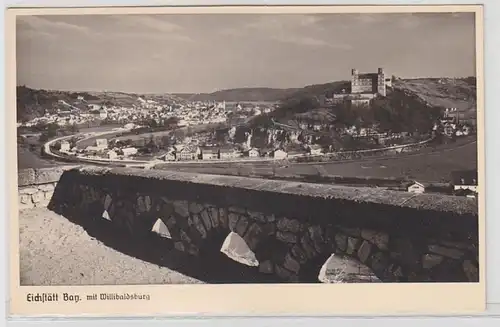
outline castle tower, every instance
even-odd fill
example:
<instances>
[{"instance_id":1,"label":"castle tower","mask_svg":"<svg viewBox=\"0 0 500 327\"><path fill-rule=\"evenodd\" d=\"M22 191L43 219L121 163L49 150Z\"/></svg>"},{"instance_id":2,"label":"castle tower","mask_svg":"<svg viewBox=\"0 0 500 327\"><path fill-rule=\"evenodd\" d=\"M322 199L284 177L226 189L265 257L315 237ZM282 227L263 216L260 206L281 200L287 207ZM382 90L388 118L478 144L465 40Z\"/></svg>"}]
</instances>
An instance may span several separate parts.
<instances>
[{"instance_id":1,"label":"castle tower","mask_svg":"<svg viewBox=\"0 0 500 327\"><path fill-rule=\"evenodd\" d=\"M359 93L359 73L357 69L352 69L351 74L351 93Z\"/></svg>"},{"instance_id":2,"label":"castle tower","mask_svg":"<svg viewBox=\"0 0 500 327\"><path fill-rule=\"evenodd\" d=\"M386 96L386 92L385 75L383 68L378 68L378 73L377 90L378 94L379 94L385 97Z\"/></svg>"}]
</instances>

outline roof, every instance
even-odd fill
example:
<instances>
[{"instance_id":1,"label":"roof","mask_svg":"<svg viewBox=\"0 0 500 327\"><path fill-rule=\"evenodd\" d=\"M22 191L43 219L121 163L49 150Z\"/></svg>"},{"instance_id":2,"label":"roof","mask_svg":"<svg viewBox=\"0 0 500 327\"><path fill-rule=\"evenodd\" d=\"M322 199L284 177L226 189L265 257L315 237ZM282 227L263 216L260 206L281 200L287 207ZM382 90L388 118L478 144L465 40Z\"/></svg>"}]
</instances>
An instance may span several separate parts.
<instances>
[{"instance_id":1,"label":"roof","mask_svg":"<svg viewBox=\"0 0 500 327\"><path fill-rule=\"evenodd\" d=\"M217 147L211 146L200 146L199 148L203 151L217 151L218 149Z\"/></svg>"},{"instance_id":2,"label":"roof","mask_svg":"<svg viewBox=\"0 0 500 327\"><path fill-rule=\"evenodd\" d=\"M181 150L179 151L180 153L185 152L196 152L196 148L191 146L186 146Z\"/></svg>"},{"instance_id":3,"label":"roof","mask_svg":"<svg viewBox=\"0 0 500 327\"><path fill-rule=\"evenodd\" d=\"M371 78L369 79L378 78L378 74L376 73L360 73L362 74L358 74L358 78L362 79L366 79Z\"/></svg>"},{"instance_id":4,"label":"roof","mask_svg":"<svg viewBox=\"0 0 500 327\"><path fill-rule=\"evenodd\" d=\"M452 184L457 185L477 185L478 175L478 174L477 170L462 170L458 171L452 171L451 174L451 180Z\"/></svg>"},{"instance_id":5,"label":"roof","mask_svg":"<svg viewBox=\"0 0 500 327\"><path fill-rule=\"evenodd\" d=\"M231 153L235 152L235 149L231 147L221 147L220 149L220 153Z\"/></svg>"},{"instance_id":6,"label":"roof","mask_svg":"<svg viewBox=\"0 0 500 327\"><path fill-rule=\"evenodd\" d=\"M423 182L415 181L413 183L408 186L409 187L415 185L416 185L426 188L430 186L431 184L427 182Z\"/></svg>"}]
</instances>

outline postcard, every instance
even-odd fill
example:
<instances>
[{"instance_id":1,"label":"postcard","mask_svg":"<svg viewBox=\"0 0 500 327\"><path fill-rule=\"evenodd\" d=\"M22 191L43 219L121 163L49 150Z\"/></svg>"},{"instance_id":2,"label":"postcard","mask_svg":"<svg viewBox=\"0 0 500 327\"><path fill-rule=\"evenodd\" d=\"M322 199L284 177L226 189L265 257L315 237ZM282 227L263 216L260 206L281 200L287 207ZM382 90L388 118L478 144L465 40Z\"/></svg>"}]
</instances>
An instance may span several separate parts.
<instances>
[{"instance_id":1,"label":"postcard","mask_svg":"<svg viewBox=\"0 0 500 327\"><path fill-rule=\"evenodd\" d=\"M242 315L463 314L485 310L485 287L483 6L404 6L277 6L78 8L9 8L6 15L7 98L10 204L9 236L10 252L10 315L15 316L101 316Z\"/></svg>"}]
</instances>

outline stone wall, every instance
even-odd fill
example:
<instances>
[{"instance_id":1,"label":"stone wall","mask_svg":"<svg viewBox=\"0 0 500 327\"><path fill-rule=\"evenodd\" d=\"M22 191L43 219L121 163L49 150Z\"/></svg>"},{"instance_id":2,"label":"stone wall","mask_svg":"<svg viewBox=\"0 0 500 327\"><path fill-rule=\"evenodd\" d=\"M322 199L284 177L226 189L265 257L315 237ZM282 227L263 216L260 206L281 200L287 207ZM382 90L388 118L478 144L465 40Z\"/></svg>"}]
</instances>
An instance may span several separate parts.
<instances>
[{"instance_id":1,"label":"stone wall","mask_svg":"<svg viewBox=\"0 0 500 327\"><path fill-rule=\"evenodd\" d=\"M63 166L61 167L40 168L30 169L23 169L18 172L18 206L19 210L27 209L37 207L47 207L59 179L65 170L74 168L76 166Z\"/></svg>"},{"instance_id":2,"label":"stone wall","mask_svg":"<svg viewBox=\"0 0 500 327\"><path fill-rule=\"evenodd\" d=\"M316 280L321 267L332 253L353 257L371 268L380 280L387 282L459 282L478 282L478 215L476 199L430 194L413 194L369 188L358 188L236 177L124 168L89 168L71 169L63 173L49 205L50 209L74 221L90 223L101 221L104 213L118 229L134 238L148 237L154 224L160 219L166 225L176 249L194 255L198 255L218 251L229 232L235 232L243 238L259 262L259 270L264 273L275 274L289 282Z\"/></svg>"}]
</instances>

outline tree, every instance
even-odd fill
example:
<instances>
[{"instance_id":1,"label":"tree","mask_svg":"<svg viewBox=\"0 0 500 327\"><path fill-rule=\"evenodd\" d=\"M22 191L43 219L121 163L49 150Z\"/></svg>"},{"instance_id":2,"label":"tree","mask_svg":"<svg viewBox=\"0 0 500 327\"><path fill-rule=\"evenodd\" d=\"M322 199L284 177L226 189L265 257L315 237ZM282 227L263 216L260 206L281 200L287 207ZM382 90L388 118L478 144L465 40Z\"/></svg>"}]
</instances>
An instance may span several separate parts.
<instances>
[{"instance_id":1,"label":"tree","mask_svg":"<svg viewBox=\"0 0 500 327\"><path fill-rule=\"evenodd\" d=\"M177 127L180 120L178 117L170 117L165 120L164 125L172 129Z\"/></svg>"},{"instance_id":2,"label":"tree","mask_svg":"<svg viewBox=\"0 0 500 327\"><path fill-rule=\"evenodd\" d=\"M68 127L68 131L72 133L78 133L79 131L78 125L74 123L69 126Z\"/></svg>"},{"instance_id":3,"label":"tree","mask_svg":"<svg viewBox=\"0 0 500 327\"><path fill-rule=\"evenodd\" d=\"M58 125L54 123L51 123L47 125L47 130L46 130L48 138L52 138L56 136L59 129L59 127Z\"/></svg>"}]
</instances>

